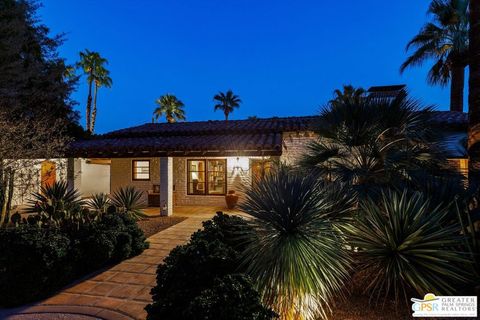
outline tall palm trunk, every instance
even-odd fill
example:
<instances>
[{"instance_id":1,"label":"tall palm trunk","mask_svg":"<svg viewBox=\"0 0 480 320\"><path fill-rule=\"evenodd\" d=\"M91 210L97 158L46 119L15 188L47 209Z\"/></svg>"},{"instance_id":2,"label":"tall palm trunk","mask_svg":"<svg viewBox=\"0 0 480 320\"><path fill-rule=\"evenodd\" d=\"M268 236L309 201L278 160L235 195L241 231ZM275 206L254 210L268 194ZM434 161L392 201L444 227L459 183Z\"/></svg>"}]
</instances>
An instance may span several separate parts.
<instances>
[{"instance_id":1,"label":"tall palm trunk","mask_svg":"<svg viewBox=\"0 0 480 320\"><path fill-rule=\"evenodd\" d=\"M224 112L225 116L225 121L228 122L229 113L228 112Z\"/></svg>"},{"instance_id":2,"label":"tall palm trunk","mask_svg":"<svg viewBox=\"0 0 480 320\"><path fill-rule=\"evenodd\" d=\"M91 116L91 121L90 128L92 134L94 131L95 124L96 120L97 108L97 100L98 86L96 82L94 86L93 103L93 108Z\"/></svg>"},{"instance_id":3,"label":"tall palm trunk","mask_svg":"<svg viewBox=\"0 0 480 320\"><path fill-rule=\"evenodd\" d=\"M451 76L451 82L450 105L450 111L456 111L463 112L463 94L464 90L465 72L464 73L465 65L458 63L460 64L456 64L452 67Z\"/></svg>"},{"instance_id":4,"label":"tall palm trunk","mask_svg":"<svg viewBox=\"0 0 480 320\"><path fill-rule=\"evenodd\" d=\"M91 122L91 114L92 96L92 90L93 80L89 80L89 88L87 100L86 111L86 128L87 132L91 132L91 126L90 128Z\"/></svg>"},{"instance_id":5,"label":"tall palm trunk","mask_svg":"<svg viewBox=\"0 0 480 320\"><path fill-rule=\"evenodd\" d=\"M480 0L470 0L470 22L469 45L470 54L469 85L469 128L468 137L469 167L469 179L471 183L478 183L480 180Z\"/></svg>"}]
</instances>

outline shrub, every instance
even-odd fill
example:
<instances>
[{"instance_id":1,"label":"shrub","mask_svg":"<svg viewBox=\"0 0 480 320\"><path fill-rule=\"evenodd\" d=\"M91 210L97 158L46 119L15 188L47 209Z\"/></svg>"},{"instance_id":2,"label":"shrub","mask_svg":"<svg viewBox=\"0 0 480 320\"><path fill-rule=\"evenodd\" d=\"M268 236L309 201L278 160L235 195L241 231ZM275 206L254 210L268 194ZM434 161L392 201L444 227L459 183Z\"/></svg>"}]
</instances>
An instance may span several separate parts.
<instances>
[{"instance_id":1,"label":"shrub","mask_svg":"<svg viewBox=\"0 0 480 320\"><path fill-rule=\"evenodd\" d=\"M86 203L87 208L100 214L106 214L111 204L110 198L109 198L107 194L103 193L97 193L99 194L94 194L91 199L89 199Z\"/></svg>"},{"instance_id":2,"label":"shrub","mask_svg":"<svg viewBox=\"0 0 480 320\"><path fill-rule=\"evenodd\" d=\"M284 166L280 166L253 185L251 189L246 191L244 203L240 205L240 209L255 218L248 222L255 232L246 234L248 241L246 249L242 255L242 262L260 292L262 300L286 318L318 319L327 315L330 303L334 297L340 295L348 276L350 260L340 229L344 228L344 221L350 212L351 198L342 186L334 183L326 184L312 175L306 175L292 170Z\"/></svg>"},{"instance_id":3,"label":"shrub","mask_svg":"<svg viewBox=\"0 0 480 320\"><path fill-rule=\"evenodd\" d=\"M371 298L378 302L381 297L393 297L397 300L406 300L415 292L422 296L429 292L439 295L453 295L458 288L469 281L469 275L464 266L471 264L463 248L464 241L459 224L451 221L452 215L449 211L449 206L439 206L432 208L429 199L419 193L399 192L384 192L379 202L368 200L361 204L361 217L352 228L352 242L358 249L359 270L364 270L367 275L365 291L371 293Z\"/></svg>"},{"instance_id":4,"label":"shrub","mask_svg":"<svg viewBox=\"0 0 480 320\"><path fill-rule=\"evenodd\" d=\"M5 307L17 305L39 299L62 286L71 276L72 267L68 259L69 255L70 241L68 237L56 228L47 229L25 224L13 229L0 229L0 305Z\"/></svg>"},{"instance_id":5,"label":"shrub","mask_svg":"<svg viewBox=\"0 0 480 320\"><path fill-rule=\"evenodd\" d=\"M203 291L197 296L191 302L187 311L188 319L197 320L211 319L226 320L244 320L246 319L265 320L271 319L277 316L272 311L265 308L259 303L260 299L258 292L255 290L251 282L247 276L239 274L227 275L221 278L215 278L212 287Z\"/></svg>"},{"instance_id":6,"label":"shrub","mask_svg":"<svg viewBox=\"0 0 480 320\"><path fill-rule=\"evenodd\" d=\"M123 187L114 192L111 199L112 204L116 207L118 212L127 215L136 219L137 220L141 218L146 217L142 210L144 204L141 200L142 196L142 192L130 186L126 186L128 187Z\"/></svg>"},{"instance_id":7,"label":"shrub","mask_svg":"<svg viewBox=\"0 0 480 320\"><path fill-rule=\"evenodd\" d=\"M237 272L240 240L237 236L239 230L247 228L246 224L241 218L228 216L220 213L211 220L204 223L204 230L196 232L187 245L176 247L158 268L157 273L157 286L152 289L153 303L147 306L148 320L161 319L203 319L199 315L211 315L213 319L271 319L269 311L262 306L257 296L253 294L254 290L250 283L241 276L226 277ZM224 312L214 312L214 305L224 304ZM241 310L235 305L249 305L249 309Z\"/></svg>"},{"instance_id":8,"label":"shrub","mask_svg":"<svg viewBox=\"0 0 480 320\"><path fill-rule=\"evenodd\" d=\"M116 262L141 253L149 245L145 241L145 237L133 218L124 215L112 214L106 214L99 220L80 225L78 229L66 228L42 227L37 224L21 224L14 228L0 229L0 289L0 306L11 306L23 304L46 296L53 291L65 285L76 278L105 265Z\"/></svg>"}]
</instances>

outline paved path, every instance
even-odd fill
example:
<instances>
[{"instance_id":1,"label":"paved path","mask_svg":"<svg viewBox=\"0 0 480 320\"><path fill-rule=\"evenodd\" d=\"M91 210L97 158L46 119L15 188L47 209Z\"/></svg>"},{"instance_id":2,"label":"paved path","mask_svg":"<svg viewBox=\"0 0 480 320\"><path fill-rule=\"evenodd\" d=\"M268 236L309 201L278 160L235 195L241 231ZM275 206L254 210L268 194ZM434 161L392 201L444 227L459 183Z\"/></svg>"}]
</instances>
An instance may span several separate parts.
<instances>
[{"instance_id":1,"label":"paved path","mask_svg":"<svg viewBox=\"0 0 480 320\"><path fill-rule=\"evenodd\" d=\"M51 298L31 306L10 310L10 316L4 316L5 319L13 320L38 319L80 319L129 320L146 318L145 306L151 302L150 290L156 283L156 268L175 246L186 243L193 232L201 228L201 223L206 217L190 217L185 220L148 238L151 246L140 255L124 261L101 273L84 280L63 290ZM44 318L40 318L38 314L42 314Z\"/></svg>"}]
</instances>

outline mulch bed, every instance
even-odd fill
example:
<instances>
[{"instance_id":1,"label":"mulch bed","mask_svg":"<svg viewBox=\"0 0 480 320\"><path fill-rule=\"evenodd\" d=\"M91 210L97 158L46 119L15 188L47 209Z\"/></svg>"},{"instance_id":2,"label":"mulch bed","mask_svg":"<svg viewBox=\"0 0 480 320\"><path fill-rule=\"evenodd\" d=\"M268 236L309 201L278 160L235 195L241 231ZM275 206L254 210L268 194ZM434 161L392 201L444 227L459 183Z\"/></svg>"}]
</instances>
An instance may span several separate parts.
<instances>
[{"instance_id":1,"label":"mulch bed","mask_svg":"<svg viewBox=\"0 0 480 320\"><path fill-rule=\"evenodd\" d=\"M147 238L155 234L172 226L185 220L185 217L150 217L152 218L147 218L137 221L138 225L142 230Z\"/></svg>"}]
</instances>

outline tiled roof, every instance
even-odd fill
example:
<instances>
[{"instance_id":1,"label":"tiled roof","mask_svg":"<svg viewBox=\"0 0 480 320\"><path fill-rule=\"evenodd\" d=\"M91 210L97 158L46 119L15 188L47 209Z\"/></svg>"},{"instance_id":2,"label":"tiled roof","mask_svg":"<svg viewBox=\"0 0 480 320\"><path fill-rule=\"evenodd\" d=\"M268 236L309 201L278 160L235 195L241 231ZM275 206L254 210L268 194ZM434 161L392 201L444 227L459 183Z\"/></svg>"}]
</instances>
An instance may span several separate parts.
<instances>
[{"instance_id":1,"label":"tiled roof","mask_svg":"<svg viewBox=\"0 0 480 320\"><path fill-rule=\"evenodd\" d=\"M213 121L147 124L115 131L96 137L91 140L76 141L72 145L72 152L75 156L86 157L96 157L109 156L113 157L132 156L193 155L197 154L202 155L280 155L282 150L282 132L293 131L297 132L311 130L318 119L315 115L304 117L294 117L222 121Z\"/></svg>"},{"instance_id":2,"label":"tiled roof","mask_svg":"<svg viewBox=\"0 0 480 320\"><path fill-rule=\"evenodd\" d=\"M302 117L293 117L221 121L205 121L193 122L146 124L119 130L95 137L89 140L82 140L72 143L70 150L71 155L77 157L117 157L183 155L234 155L280 155L282 151L282 132L289 132L312 131L318 123L318 116L306 116ZM436 111L434 115L433 121L449 130L449 128L460 129L466 126L467 114Z\"/></svg>"}]
</instances>

